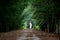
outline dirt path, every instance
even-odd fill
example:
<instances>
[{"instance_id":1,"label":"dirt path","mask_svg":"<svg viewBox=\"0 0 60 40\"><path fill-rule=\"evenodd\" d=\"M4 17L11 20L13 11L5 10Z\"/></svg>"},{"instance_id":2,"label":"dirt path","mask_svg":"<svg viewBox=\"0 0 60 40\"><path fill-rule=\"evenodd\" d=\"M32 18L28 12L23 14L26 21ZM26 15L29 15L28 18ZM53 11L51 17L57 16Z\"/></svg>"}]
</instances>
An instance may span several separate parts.
<instances>
[{"instance_id":1,"label":"dirt path","mask_svg":"<svg viewBox=\"0 0 60 40\"><path fill-rule=\"evenodd\" d=\"M17 30L9 32L4 33L0 33L0 40L59 40L59 39L58 35L52 34L53 33L48 33L41 31L31 30L33 29L29 29L27 30Z\"/></svg>"},{"instance_id":2,"label":"dirt path","mask_svg":"<svg viewBox=\"0 0 60 40\"><path fill-rule=\"evenodd\" d=\"M40 40L40 38L36 36L37 35L32 32L34 31L27 29L29 30L24 30L22 34L20 35L22 36L17 37L17 40Z\"/></svg>"}]
</instances>

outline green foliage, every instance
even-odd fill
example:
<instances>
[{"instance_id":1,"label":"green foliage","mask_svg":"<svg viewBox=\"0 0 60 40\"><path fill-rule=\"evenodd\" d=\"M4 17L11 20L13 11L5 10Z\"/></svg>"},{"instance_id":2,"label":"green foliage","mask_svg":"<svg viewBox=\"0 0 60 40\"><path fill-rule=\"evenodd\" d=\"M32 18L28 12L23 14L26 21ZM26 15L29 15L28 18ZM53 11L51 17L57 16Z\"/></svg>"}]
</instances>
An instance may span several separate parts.
<instances>
[{"instance_id":1,"label":"green foliage","mask_svg":"<svg viewBox=\"0 0 60 40\"><path fill-rule=\"evenodd\" d=\"M20 17L24 9L27 6L27 1L24 1L24 0L9 0L9 1L5 1L5 4L3 5L2 3L0 8L2 8L0 9L1 10L0 18L1 18L0 22L2 24L2 30L1 31L3 30L3 31L15 30L21 28L21 26L22 24L21 21L22 21L23 17ZM2 10L1 9L2 9ZM4 29L3 29L4 28Z\"/></svg>"},{"instance_id":2,"label":"green foliage","mask_svg":"<svg viewBox=\"0 0 60 40\"><path fill-rule=\"evenodd\" d=\"M33 29L37 30L41 30L40 29L39 25L35 25Z\"/></svg>"},{"instance_id":3,"label":"green foliage","mask_svg":"<svg viewBox=\"0 0 60 40\"><path fill-rule=\"evenodd\" d=\"M58 0L55 1L51 0L47 1L49 0L4 0L0 2L1 6L0 4L0 22L1 26L0 24L1 28L0 26L1 31L5 31L9 30L7 31L11 30L22 29L26 29L27 27L26 28L27 24L28 19L29 20L33 20L31 21L35 22L34 27L34 29L38 30L42 29L40 30L47 30L48 32L48 30L52 32L55 32L57 27L58 30L59 23L60 21L59 22L60 18L60 14L59 16L60 11L58 10L60 10L60 6ZM26 23L26 24L23 23L27 22ZM36 25L37 25L37 26L36 27ZM56 25L57 25L57 26L56 27Z\"/></svg>"}]
</instances>

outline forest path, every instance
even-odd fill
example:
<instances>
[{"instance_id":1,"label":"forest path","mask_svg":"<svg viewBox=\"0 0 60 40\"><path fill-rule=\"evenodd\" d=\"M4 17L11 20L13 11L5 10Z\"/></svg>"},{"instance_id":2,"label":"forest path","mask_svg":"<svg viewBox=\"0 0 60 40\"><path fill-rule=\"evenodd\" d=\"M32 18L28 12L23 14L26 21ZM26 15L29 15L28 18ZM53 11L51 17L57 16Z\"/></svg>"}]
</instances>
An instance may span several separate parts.
<instances>
[{"instance_id":1,"label":"forest path","mask_svg":"<svg viewBox=\"0 0 60 40\"><path fill-rule=\"evenodd\" d=\"M36 35L33 31L32 29L27 29L29 30L25 30L21 31L24 33L20 34L22 35L18 37L17 40L40 40L40 38L36 36Z\"/></svg>"},{"instance_id":2,"label":"forest path","mask_svg":"<svg viewBox=\"0 0 60 40\"><path fill-rule=\"evenodd\" d=\"M9 32L4 33L0 33L0 40L59 40L59 39L58 35L51 33L44 32L42 31L37 31L32 29L29 29L25 30L16 30Z\"/></svg>"}]
</instances>

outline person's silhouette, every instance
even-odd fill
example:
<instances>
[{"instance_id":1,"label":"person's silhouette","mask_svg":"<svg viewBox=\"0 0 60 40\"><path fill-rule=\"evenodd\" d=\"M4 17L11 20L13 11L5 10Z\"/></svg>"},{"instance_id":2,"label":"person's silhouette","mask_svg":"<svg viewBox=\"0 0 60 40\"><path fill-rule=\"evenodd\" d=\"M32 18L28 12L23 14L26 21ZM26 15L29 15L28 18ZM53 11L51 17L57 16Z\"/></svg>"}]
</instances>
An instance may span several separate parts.
<instances>
[{"instance_id":1,"label":"person's silhouette","mask_svg":"<svg viewBox=\"0 0 60 40\"><path fill-rule=\"evenodd\" d=\"M29 25L30 30L32 27L32 22L30 20Z\"/></svg>"}]
</instances>

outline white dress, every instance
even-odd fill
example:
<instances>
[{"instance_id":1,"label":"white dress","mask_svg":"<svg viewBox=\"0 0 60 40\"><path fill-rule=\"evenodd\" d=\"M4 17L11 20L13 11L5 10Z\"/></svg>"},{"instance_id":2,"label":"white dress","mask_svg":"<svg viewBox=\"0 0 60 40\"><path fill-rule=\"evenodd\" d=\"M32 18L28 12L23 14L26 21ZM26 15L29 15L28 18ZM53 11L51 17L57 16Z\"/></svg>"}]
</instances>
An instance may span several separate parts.
<instances>
[{"instance_id":1,"label":"white dress","mask_svg":"<svg viewBox=\"0 0 60 40\"><path fill-rule=\"evenodd\" d=\"M32 27L32 23L30 21L29 26L30 24L30 30Z\"/></svg>"}]
</instances>

